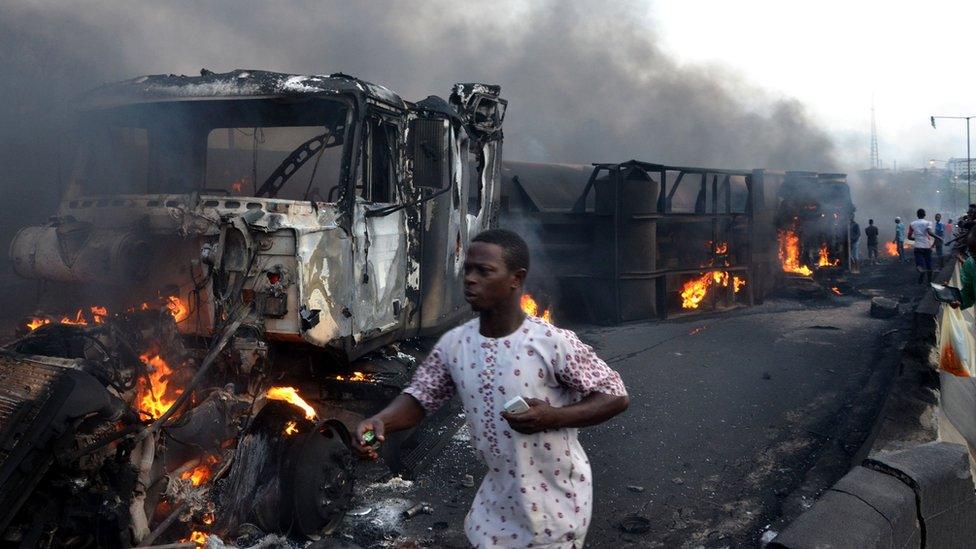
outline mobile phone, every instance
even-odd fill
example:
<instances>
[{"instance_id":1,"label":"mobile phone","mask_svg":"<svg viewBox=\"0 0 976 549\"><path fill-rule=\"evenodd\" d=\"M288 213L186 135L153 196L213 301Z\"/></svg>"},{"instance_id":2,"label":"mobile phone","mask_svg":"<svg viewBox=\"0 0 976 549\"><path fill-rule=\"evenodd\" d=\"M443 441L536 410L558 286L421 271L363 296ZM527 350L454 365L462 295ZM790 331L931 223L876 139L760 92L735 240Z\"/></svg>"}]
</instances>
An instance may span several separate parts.
<instances>
[{"instance_id":1,"label":"mobile phone","mask_svg":"<svg viewBox=\"0 0 976 549\"><path fill-rule=\"evenodd\" d=\"M516 396L504 404L504 411L511 414L516 414L525 412L529 410L529 407L525 400L520 396Z\"/></svg>"}]
</instances>

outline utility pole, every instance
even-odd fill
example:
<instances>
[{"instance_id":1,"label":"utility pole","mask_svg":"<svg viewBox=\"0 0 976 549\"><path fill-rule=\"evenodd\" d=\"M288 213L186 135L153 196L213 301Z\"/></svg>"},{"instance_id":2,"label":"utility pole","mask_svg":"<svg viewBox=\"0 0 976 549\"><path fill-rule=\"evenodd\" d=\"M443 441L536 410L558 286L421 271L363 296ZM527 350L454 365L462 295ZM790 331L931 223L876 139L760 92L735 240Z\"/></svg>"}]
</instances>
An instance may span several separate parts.
<instances>
[{"instance_id":1,"label":"utility pole","mask_svg":"<svg viewBox=\"0 0 976 549\"><path fill-rule=\"evenodd\" d=\"M870 168L873 170L877 170L881 168L880 164L880 160L878 147L877 134L875 115L875 109L872 96L871 117L871 131L870 154Z\"/></svg>"},{"instance_id":2,"label":"utility pole","mask_svg":"<svg viewBox=\"0 0 976 549\"><path fill-rule=\"evenodd\" d=\"M971 163L970 140L970 120L976 116L930 116L930 121L933 128L936 128L936 119L964 119L966 123L967 153L966 163L967 165L967 204L972 204L972 178Z\"/></svg>"}]
</instances>

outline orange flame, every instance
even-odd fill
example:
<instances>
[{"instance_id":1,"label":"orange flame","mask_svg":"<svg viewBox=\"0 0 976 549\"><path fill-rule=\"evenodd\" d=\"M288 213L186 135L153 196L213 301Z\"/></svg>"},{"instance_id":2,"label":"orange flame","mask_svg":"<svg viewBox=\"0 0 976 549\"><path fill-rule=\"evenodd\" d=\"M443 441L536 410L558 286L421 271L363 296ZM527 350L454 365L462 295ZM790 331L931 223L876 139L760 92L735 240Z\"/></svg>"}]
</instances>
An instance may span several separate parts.
<instances>
[{"instance_id":1,"label":"orange flame","mask_svg":"<svg viewBox=\"0 0 976 549\"><path fill-rule=\"evenodd\" d=\"M206 512L203 516L202 520L204 524L208 525L212 525L215 521L215 517L214 513L210 512Z\"/></svg>"},{"instance_id":2,"label":"orange flame","mask_svg":"<svg viewBox=\"0 0 976 549\"><path fill-rule=\"evenodd\" d=\"M828 247L826 243L822 243L819 252L819 257L817 265L819 267L827 267L836 266L840 264L840 259L836 259L832 261L830 259Z\"/></svg>"},{"instance_id":3,"label":"orange flame","mask_svg":"<svg viewBox=\"0 0 976 549\"><path fill-rule=\"evenodd\" d=\"M733 277L733 289L734 293L739 293L742 288L746 286L746 280L737 276Z\"/></svg>"},{"instance_id":4,"label":"orange flame","mask_svg":"<svg viewBox=\"0 0 976 549\"><path fill-rule=\"evenodd\" d=\"M189 309L185 303L177 296L168 296L167 299L166 307L177 323L181 322L189 316Z\"/></svg>"},{"instance_id":5,"label":"orange flame","mask_svg":"<svg viewBox=\"0 0 976 549\"><path fill-rule=\"evenodd\" d=\"M243 179L239 179L234 181L231 185L232 191L236 194L240 194L243 189L244 181Z\"/></svg>"},{"instance_id":6,"label":"orange flame","mask_svg":"<svg viewBox=\"0 0 976 549\"><path fill-rule=\"evenodd\" d=\"M182 389L173 390L171 395L167 394L169 382L173 372L166 361L158 353L148 352L138 357L148 368L148 382L145 377L139 379L139 387L137 398L139 410L143 413L154 419L161 417L175 402L177 397L182 393Z\"/></svg>"},{"instance_id":7,"label":"orange flame","mask_svg":"<svg viewBox=\"0 0 976 549\"><path fill-rule=\"evenodd\" d=\"M198 531L193 531L190 536L182 541L187 542L193 542L199 546L203 546L207 544L208 534Z\"/></svg>"},{"instance_id":8,"label":"orange flame","mask_svg":"<svg viewBox=\"0 0 976 549\"><path fill-rule=\"evenodd\" d=\"M530 294L526 293L521 296L520 303L521 309L528 315L538 317L547 322L551 323L552 321L551 313L550 309L546 309L539 314L539 306L533 297Z\"/></svg>"},{"instance_id":9,"label":"orange flame","mask_svg":"<svg viewBox=\"0 0 976 549\"><path fill-rule=\"evenodd\" d=\"M179 476L183 480L189 480L194 486L198 486L210 480L212 473L211 466L215 464L219 461L217 457L211 454L206 456L200 464L193 468L184 472ZM206 523L206 515L204 520Z\"/></svg>"},{"instance_id":10,"label":"orange flame","mask_svg":"<svg viewBox=\"0 0 976 549\"><path fill-rule=\"evenodd\" d=\"M314 409L304 400L298 395L297 390L293 387L270 387L266 394L266 398L273 400L281 400L300 408L304 411L306 419L313 420L316 416Z\"/></svg>"},{"instance_id":11,"label":"orange flame","mask_svg":"<svg viewBox=\"0 0 976 549\"><path fill-rule=\"evenodd\" d=\"M284 430L284 434L289 436L298 432L297 423L294 421L288 421L285 426Z\"/></svg>"},{"instance_id":12,"label":"orange flame","mask_svg":"<svg viewBox=\"0 0 976 549\"><path fill-rule=\"evenodd\" d=\"M799 237L794 230L779 230L779 257L784 272L798 274L804 276L812 276L812 269L800 263L800 246Z\"/></svg>"},{"instance_id":13,"label":"orange flame","mask_svg":"<svg viewBox=\"0 0 976 549\"><path fill-rule=\"evenodd\" d=\"M682 300L682 308L687 309L697 309L704 299L713 280L721 280L720 275L718 279L714 276L720 273L706 273L683 284L680 296Z\"/></svg>"},{"instance_id":14,"label":"orange flame","mask_svg":"<svg viewBox=\"0 0 976 549\"><path fill-rule=\"evenodd\" d=\"M718 255L722 255L728 252L728 242L720 242L715 246L714 253Z\"/></svg>"},{"instance_id":15,"label":"orange flame","mask_svg":"<svg viewBox=\"0 0 976 549\"><path fill-rule=\"evenodd\" d=\"M359 371L355 371L352 375L348 376L338 375L335 376L335 379L339 381L360 382L375 382L371 375Z\"/></svg>"},{"instance_id":16,"label":"orange flame","mask_svg":"<svg viewBox=\"0 0 976 549\"><path fill-rule=\"evenodd\" d=\"M842 296L843 295L841 291L838 287L831 287L830 289L832 293L834 293L835 295Z\"/></svg>"},{"instance_id":17,"label":"orange flame","mask_svg":"<svg viewBox=\"0 0 976 549\"><path fill-rule=\"evenodd\" d=\"M52 321L49 319L36 318L36 317L30 320L25 326L31 331L33 331L40 327L44 325L50 324Z\"/></svg>"}]
</instances>

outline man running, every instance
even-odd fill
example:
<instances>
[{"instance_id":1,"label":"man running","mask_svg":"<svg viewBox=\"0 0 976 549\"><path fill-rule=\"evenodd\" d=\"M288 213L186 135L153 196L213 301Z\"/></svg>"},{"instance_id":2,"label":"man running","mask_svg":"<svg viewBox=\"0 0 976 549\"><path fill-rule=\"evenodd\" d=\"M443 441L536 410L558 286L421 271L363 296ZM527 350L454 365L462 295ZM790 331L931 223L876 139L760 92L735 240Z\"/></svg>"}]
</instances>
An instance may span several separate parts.
<instances>
[{"instance_id":1,"label":"man running","mask_svg":"<svg viewBox=\"0 0 976 549\"><path fill-rule=\"evenodd\" d=\"M519 305L529 265L529 250L523 239L511 231L489 229L474 238L464 262L465 299L480 316L444 334L423 363L418 368L409 386L382 411L360 423L356 435L360 456L376 460L376 451L366 446L365 433L372 431L381 442L387 433L412 428L456 394L461 398L472 442L489 468L465 521L465 533L474 547L542 547L558 549L582 548L590 521L592 498L592 477L589 462L577 439L577 428L603 423L628 408L629 399L620 377L571 331L559 329L538 318L525 316ZM529 408L521 413L504 412L506 403L521 396Z\"/></svg>"}]
</instances>

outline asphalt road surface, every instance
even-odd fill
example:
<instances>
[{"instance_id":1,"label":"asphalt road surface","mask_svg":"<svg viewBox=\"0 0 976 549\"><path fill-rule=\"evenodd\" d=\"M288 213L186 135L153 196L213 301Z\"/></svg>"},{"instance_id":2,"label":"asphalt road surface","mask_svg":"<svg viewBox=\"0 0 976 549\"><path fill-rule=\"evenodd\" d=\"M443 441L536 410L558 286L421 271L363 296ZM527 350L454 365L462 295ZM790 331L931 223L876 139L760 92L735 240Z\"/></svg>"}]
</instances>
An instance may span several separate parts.
<instances>
[{"instance_id":1,"label":"asphalt road surface","mask_svg":"<svg viewBox=\"0 0 976 549\"><path fill-rule=\"evenodd\" d=\"M844 474L868 440L897 363L898 338L905 335L911 303L904 304L905 315L887 321L870 317L868 296L883 293L909 301L920 292L908 267L882 266L869 271L856 281L862 295L805 300L775 299L756 307L705 318L577 330L623 378L631 396L631 409L607 424L583 430L580 437L593 466L595 503L586 547L755 547L764 531L776 528L812 504L818 493ZM428 469L411 482L368 483L384 473L381 463L364 467L358 505L339 532L365 546L411 538L426 546L463 547L462 520L485 471L467 443L463 428ZM647 518L651 529L640 534L621 531L621 519L631 514ZM399 512L418 500L432 503L433 513L403 521ZM465 475L472 475L475 487L466 486Z\"/></svg>"}]
</instances>

